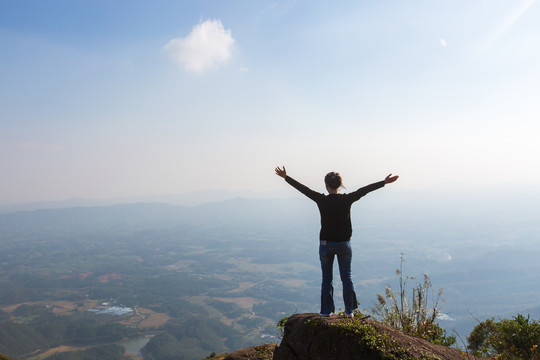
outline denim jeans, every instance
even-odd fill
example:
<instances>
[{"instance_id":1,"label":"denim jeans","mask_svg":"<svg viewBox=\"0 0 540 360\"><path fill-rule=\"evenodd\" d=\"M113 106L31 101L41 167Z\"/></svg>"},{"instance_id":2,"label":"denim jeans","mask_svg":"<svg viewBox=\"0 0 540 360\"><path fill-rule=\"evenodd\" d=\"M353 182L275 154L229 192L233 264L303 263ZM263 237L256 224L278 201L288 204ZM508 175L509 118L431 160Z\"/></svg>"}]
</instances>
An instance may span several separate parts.
<instances>
[{"instance_id":1,"label":"denim jeans","mask_svg":"<svg viewBox=\"0 0 540 360\"><path fill-rule=\"evenodd\" d=\"M321 241L319 251L322 273L321 300L321 315L329 315L335 311L333 296L333 268L334 258L337 254L339 268L343 289L343 296L345 307L345 313L349 315L358 308L356 296L351 278L351 270L352 250L350 245L350 241L336 242L327 242Z\"/></svg>"}]
</instances>

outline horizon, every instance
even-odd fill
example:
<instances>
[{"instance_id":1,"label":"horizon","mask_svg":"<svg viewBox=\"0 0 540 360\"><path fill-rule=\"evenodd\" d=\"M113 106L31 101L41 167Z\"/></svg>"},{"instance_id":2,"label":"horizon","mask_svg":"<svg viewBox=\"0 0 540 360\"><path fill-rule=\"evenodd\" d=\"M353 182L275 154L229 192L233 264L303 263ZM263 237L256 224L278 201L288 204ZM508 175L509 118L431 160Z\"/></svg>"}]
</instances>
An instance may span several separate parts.
<instances>
[{"instance_id":1,"label":"horizon","mask_svg":"<svg viewBox=\"0 0 540 360\"><path fill-rule=\"evenodd\" d=\"M307 2L276 1L271 3L168 1L155 3L94 1L86 4L60 0L46 3L0 2L0 164L4 172L0 180L0 204L57 201L74 198L107 199L190 193L198 191L265 192L290 191L273 172L274 166L286 166L290 176L317 190L328 171L339 171L350 189L384 179L389 172L401 177L392 187L410 192L443 189L449 182L457 187L539 191L540 171L537 165L540 102L540 51L535 45L540 39L538 1L499 2L407 3Z\"/></svg>"},{"instance_id":2,"label":"horizon","mask_svg":"<svg viewBox=\"0 0 540 360\"><path fill-rule=\"evenodd\" d=\"M540 193L525 189L508 192L489 189L453 189L449 191L420 191L389 188L368 195L351 209L353 224L361 226L365 223L378 224L382 229L400 226L404 223L421 225L426 222L445 227L448 231L453 232L460 228L471 226L487 229L504 224L515 231L525 231L533 224L538 223L538 213L540 209ZM276 206L284 206L303 213L303 217L312 217L315 224L318 217L317 207L302 194L295 190L286 188L286 191L258 193L254 192L199 192L126 198L96 199L75 198L59 201L36 202L13 204L0 203L0 216L12 213L55 210L66 210L80 208L104 208L118 206L161 205L196 209L208 206L219 207L232 205L235 209L239 204L246 206L255 205L262 216L272 216ZM249 217L255 214L244 214Z\"/></svg>"},{"instance_id":3,"label":"horizon","mask_svg":"<svg viewBox=\"0 0 540 360\"><path fill-rule=\"evenodd\" d=\"M71 203L86 204L82 206L94 206L136 203L158 203L187 206L195 206L203 204L224 201L239 198L251 200L270 200L279 199L283 200L302 199L306 197L288 185L283 181L285 185L280 189L263 191L247 190L196 190L187 192L152 194L121 197L117 196L105 197L76 197L31 201L17 201L9 202L0 200L0 212L10 208L39 206L35 209L46 209L48 205L59 207L69 207ZM392 185L386 185L387 189L383 191L390 194L379 194L374 196L374 201L377 202L377 197L383 197L387 203L394 198L398 203L404 197L419 196L418 201L423 202L431 202L438 201L442 204L447 201L451 203L459 199L465 199L475 202L496 201L515 199L534 199L540 196L540 186L512 188L510 192L508 187L503 185L490 187L482 186L467 186L455 183L446 183L441 188L411 189L402 189ZM314 190L324 194L328 194L322 181L318 185L305 183ZM357 187L340 189L340 193L347 193L355 191Z\"/></svg>"}]
</instances>

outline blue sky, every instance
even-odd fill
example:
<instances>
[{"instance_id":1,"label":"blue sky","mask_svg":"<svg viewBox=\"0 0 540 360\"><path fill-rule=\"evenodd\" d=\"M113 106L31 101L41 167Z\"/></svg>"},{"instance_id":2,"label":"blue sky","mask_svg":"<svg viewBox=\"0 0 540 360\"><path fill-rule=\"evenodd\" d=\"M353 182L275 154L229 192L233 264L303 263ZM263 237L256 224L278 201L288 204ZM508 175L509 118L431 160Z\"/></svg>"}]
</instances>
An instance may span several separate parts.
<instances>
[{"instance_id":1,"label":"blue sky","mask_svg":"<svg viewBox=\"0 0 540 360\"><path fill-rule=\"evenodd\" d=\"M540 75L540 5L537 0L501 1L157 1L0 1L0 203L87 198L111 198L217 190L277 191L286 186L273 173L274 165L286 165L290 175L321 191L324 173L339 170L350 188L377 181L393 171L402 177L394 186L405 190L461 188L498 188L538 190L540 182L539 155Z\"/></svg>"}]
</instances>

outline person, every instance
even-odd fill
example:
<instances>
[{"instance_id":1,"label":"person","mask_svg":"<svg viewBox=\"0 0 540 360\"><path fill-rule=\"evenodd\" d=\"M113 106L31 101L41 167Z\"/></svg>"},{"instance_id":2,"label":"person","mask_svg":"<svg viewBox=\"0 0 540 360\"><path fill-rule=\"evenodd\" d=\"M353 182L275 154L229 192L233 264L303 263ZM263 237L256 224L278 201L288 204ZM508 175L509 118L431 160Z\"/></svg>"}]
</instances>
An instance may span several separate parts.
<instances>
[{"instance_id":1,"label":"person","mask_svg":"<svg viewBox=\"0 0 540 360\"><path fill-rule=\"evenodd\" d=\"M285 166L281 167L275 167L275 173L288 183L317 204L321 218L319 254L322 273L321 298L321 306L320 315L329 316L336 311L333 298L333 267L334 259L337 255L339 270L343 288L343 296L346 316L353 316L354 310L358 308L358 304L351 276L351 270L352 250L350 244L350 240L352 233L352 226L350 216L351 205L367 194L397 180L398 176L388 175L384 180L368 185L348 194L341 194L337 192L343 186L342 179L338 172L329 172L324 179L328 195L314 191L287 175Z\"/></svg>"}]
</instances>

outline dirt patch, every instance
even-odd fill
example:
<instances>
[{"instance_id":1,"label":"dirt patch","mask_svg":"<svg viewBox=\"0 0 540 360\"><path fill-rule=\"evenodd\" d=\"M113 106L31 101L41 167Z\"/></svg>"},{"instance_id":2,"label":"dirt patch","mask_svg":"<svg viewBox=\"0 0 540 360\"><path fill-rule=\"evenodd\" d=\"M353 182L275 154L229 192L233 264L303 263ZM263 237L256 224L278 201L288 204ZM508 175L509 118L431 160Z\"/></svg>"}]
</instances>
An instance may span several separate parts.
<instances>
[{"instance_id":1,"label":"dirt patch","mask_svg":"<svg viewBox=\"0 0 540 360\"><path fill-rule=\"evenodd\" d=\"M98 280L102 283L106 283L111 281L114 280L120 280L126 277L126 275L119 274L115 273L109 273L107 274L106 274L99 276Z\"/></svg>"},{"instance_id":2,"label":"dirt patch","mask_svg":"<svg viewBox=\"0 0 540 360\"><path fill-rule=\"evenodd\" d=\"M155 312L149 309L142 307L138 307L137 305L136 310L139 314L143 314L143 315L147 314L151 314L155 313Z\"/></svg>"},{"instance_id":3,"label":"dirt patch","mask_svg":"<svg viewBox=\"0 0 540 360\"><path fill-rule=\"evenodd\" d=\"M251 297L236 297L232 298L215 298L215 300L228 303L233 303L244 309L250 309L256 304L260 303L260 301L255 299Z\"/></svg>"},{"instance_id":4,"label":"dirt patch","mask_svg":"<svg viewBox=\"0 0 540 360\"><path fill-rule=\"evenodd\" d=\"M186 270L189 269L190 265L191 265L196 262L193 260L181 260L175 263L164 267L166 268L166 269L174 271L182 270Z\"/></svg>"},{"instance_id":5,"label":"dirt patch","mask_svg":"<svg viewBox=\"0 0 540 360\"><path fill-rule=\"evenodd\" d=\"M320 269L308 264L298 262L294 262L275 264L265 264L253 263L254 258L232 258L226 262L226 263L235 267L228 270L228 272L259 273L268 273L288 275L292 273L298 273L306 271L314 271L316 268L318 272Z\"/></svg>"},{"instance_id":6,"label":"dirt patch","mask_svg":"<svg viewBox=\"0 0 540 360\"><path fill-rule=\"evenodd\" d=\"M256 285L255 283L251 282L240 282L238 288L229 291L229 293L234 293L241 292L247 289Z\"/></svg>"},{"instance_id":7,"label":"dirt patch","mask_svg":"<svg viewBox=\"0 0 540 360\"><path fill-rule=\"evenodd\" d=\"M229 275L221 274L217 274L215 275L214 275L217 279L225 281L229 281L233 279L233 277Z\"/></svg>"},{"instance_id":8,"label":"dirt patch","mask_svg":"<svg viewBox=\"0 0 540 360\"><path fill-rule=\"evenodd\" d=\"M47 306L51 306L52 308L52 312L56 315L67 315L69 314L79 307L76 303L67 301L56 301L45 305Z\"/></svg>"},{"instance_id":9,"label":"dirt patch","mask_svg":"<svg viewBox=\"0 0 540 360\"><path fill-rule=\"evenodd\" d=\"M31 360L39 360L44 359L52 355L63 352L72 351L82 351L86 349L87 349L87 347L83 347L63 346L58 346L60 347L52 348L41 354L35 357L28 358Z\"/></svg>"},{"instance_id":10,"label":"dirt patch","mask_svg":"<svg viewBox=\"0 0 540 360\"><path fill-rule=\"evenodd\" d=\"M276 279L276 281L287 286L294 287L301 287L305 285L306 281L307 280L297 279Z\"/></svg>"},{"instance_id":11,"label":"dirt patch","mask_svg":"<svg viewBox=\"0 0 540 360\"><path fill-rule=\"evenodd\" d=\"M77 279L83 280L87 278L91 275L92 275L92 272L89 271L78 274L66 275L64 275L59 277L59 279L74 279L79 278Z\"/></svg>"},{"instance_id":12,"label":"dirt patch","mask_svg":"<svg viewBox=\"0 0 540 360\"><path fill-rule=\"evenodd\" d=\"M23 303L14 305L7 306L2 308L2 312L3 311L7 313L11 313L19 306L23 304L31 304L29 303Z\"/></svg>"},{"instance_id":13,"label":"dirt patch","mask_svg":"<svg viewBox=\"0 0 540 360\"><path fill-rule=\"evenodd\" d=\"M167 314L159 313L152 313L139 323L138 327L141 328L154 328L159 327L165 324L170 318Z\"/></svg>"}]
</instances>

